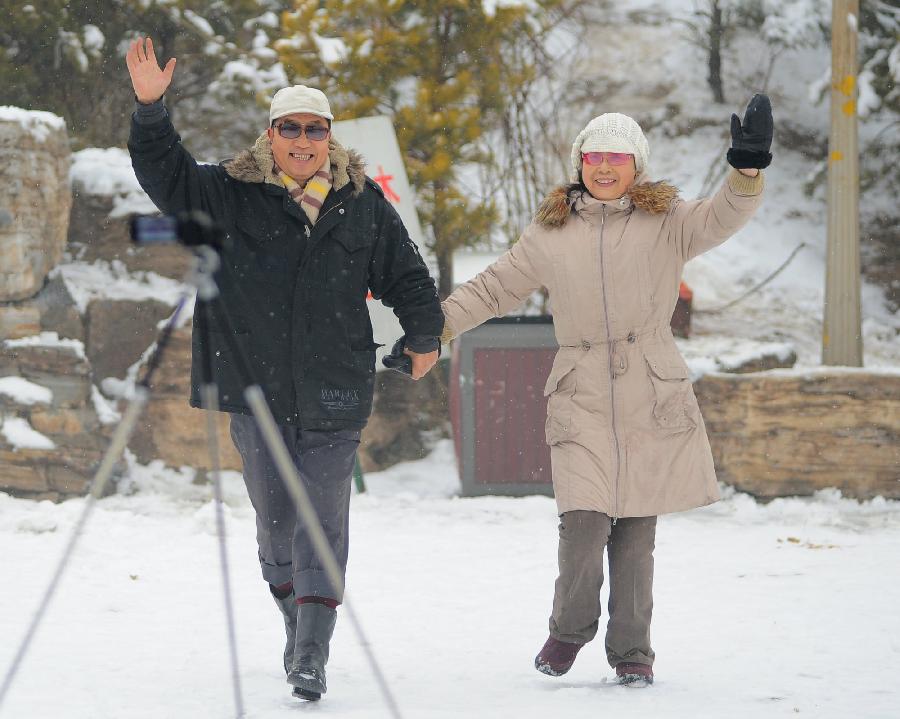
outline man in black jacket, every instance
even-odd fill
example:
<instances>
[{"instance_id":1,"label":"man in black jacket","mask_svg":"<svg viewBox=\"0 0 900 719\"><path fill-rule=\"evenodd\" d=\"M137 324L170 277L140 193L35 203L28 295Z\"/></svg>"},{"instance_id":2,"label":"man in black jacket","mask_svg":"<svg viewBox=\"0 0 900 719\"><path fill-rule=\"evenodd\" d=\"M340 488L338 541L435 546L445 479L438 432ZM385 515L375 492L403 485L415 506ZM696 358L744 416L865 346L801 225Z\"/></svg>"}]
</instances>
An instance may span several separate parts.
<instances>
[{"instance_id":1,"label":"man in black jacket","mask_svg":"<svg viewBox=\"0 0 900 719\"><path fill-rule=\"evenodd\" d=\"M252 147L220 165L199 165L183 147L162 101L176 67L174 57L160 70L150 38L133 41L126 58L137 101L128 145L137 179L160 210L167 213L195 210L206 211L226 232L226 246L216 278L236 334L294 460L342 569L346 568L351 477L360 436L372 407L375 348L366 302L367 291L394 309L403 327L414 379L420 378L436 363L443 318L435 285L402 222L377 185L365 175L360 155L343 148L331 135L332 113L323 92L301 85L280 89L271 103L269 128ZM199 313L194 318L191 405L200 406L202 338L208 335L221 409L231 413L231 435L244 461L244 479L257 516L257 540L262 573L282 613L287 635L283 664L296 696L317 700L326 689L324 668L341 593L327 578L242 396L243 385L217 313L210 311L208 334L201 331L206 318Z\"/></svg>"}]
</instances>

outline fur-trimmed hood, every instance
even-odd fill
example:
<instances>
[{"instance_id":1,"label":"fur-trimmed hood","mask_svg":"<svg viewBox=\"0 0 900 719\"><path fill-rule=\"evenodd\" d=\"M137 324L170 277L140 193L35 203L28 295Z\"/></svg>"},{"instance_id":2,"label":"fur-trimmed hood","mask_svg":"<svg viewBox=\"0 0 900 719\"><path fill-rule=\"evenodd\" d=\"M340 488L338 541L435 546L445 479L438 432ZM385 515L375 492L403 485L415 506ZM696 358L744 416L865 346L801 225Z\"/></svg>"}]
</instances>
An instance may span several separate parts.
<instances>
[{"instance_id":1,"label":"fur-trimmed hood","mask_svg":"<svg viewBox=\"0 0 900 719\"><path fill-rule=\"evenodd\" d=\"M267 183L282 187L280 179L273 174L274 159L267 134L263 132L252 147L239 153L236 157L223 163L223 167L230 176L239 181L254 183ZM352 182L354 195L361 194L365 185L365 163L361 155L355 151L346 149L333 138L329 140L329 155L333 177L333 190L339 190Z\"/></svg>"},{"instance_id":2,"label":"fur-trimmed hood","mask_svg":"<svg viewBox=\"0 0 900 719\"><path fill-rule=\"evenodd\" d=\"M548 194L541 204L535 216L535 222L548 229L563 227L575 209L575 205L586 191L580 183L570 183L556 188ZM678 189L665 181L637 183L625 195L634 207L652 214L659 214L667 212L678 198Z\"/></svg>"}]
</instances>

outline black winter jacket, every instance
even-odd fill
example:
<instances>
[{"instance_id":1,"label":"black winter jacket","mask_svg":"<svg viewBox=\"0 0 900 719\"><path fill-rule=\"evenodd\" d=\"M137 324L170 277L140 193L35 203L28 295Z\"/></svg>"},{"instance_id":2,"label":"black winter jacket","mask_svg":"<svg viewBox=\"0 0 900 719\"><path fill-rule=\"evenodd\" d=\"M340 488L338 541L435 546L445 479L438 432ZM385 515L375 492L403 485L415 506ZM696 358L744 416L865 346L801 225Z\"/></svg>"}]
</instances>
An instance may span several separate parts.
<instances>
[{"instance_id":1,"label":"black winter jacket","mask_svg":"<svg viewBox=\"0 0 900 719\"><path fill-rule=\"evenodd\" d=\"M140 108L133 116L128 146L139 183L162 212L173 214L188 210L205 210L226 232L222 266L215 276L239 343L250 362L253 379L260 384L277 423L315 430L361 429L372 411L375 348L366 300L367 290L395 311L407 336L439 336L444 323L435 284L399 217L376 183L365 176L361 156L331 140L330 155L334 181L314 227L272 172L273 159L266 135L260 137L252 148L219 165L200 165L185 150L161 102ZM210 348L222 411L249 414L236 361L226 342L219 313L213 307L209 325ZM194 312L191 405L200 406L203 312Z\"/></svg>"}]
</instances>

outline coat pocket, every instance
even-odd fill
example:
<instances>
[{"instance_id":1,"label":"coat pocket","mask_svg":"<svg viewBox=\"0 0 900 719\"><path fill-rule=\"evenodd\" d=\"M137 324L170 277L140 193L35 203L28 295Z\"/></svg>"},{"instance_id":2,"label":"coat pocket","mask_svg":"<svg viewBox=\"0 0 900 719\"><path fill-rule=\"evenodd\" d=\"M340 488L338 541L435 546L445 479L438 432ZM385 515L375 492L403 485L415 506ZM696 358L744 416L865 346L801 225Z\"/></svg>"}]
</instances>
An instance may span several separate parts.
<instances>
[{"instance_id":1,"label":"coat pocket","mask_svg":"<svg viewBox=\"0 0 900 719\"><path fill-rule=\"evenodd\" d=\"M644 352L652 391L651 401L653 418L657 428L668 430L694 429L697 425L695 414L695 401L692 394L690 377L687 367L677 354L677 350L664 348L645 348Z\"/></svg>"},{"instance_id":2,"label":"coat pocket","mask_svg":"<svg viewBox=\"0 0 900 719\"><path fill-rule=\"evenodd\" d=\"M544 387L544 396L549 396L558 390L563 391L569 389L573 390L568 394L574 394L574 390L575 384L574 375L568 376L575 370L575 363L574 359L562 358L558 354Z\"/></svg>"},{"instance_id":3,"label":"coat pocket","mask_svg":"<svg viewBox=\"0 0 900 719\"><path fill-rule=\"evenodd\" d=\"M546 443L551 446L570 440L575 436L575 429L572 423L571 414L564 412L556 412L548 415L545 425L545 433Z\"/></svg>"},{"instance_id":4,"label":"coat pocket","mask_svg":"<svg viewBox=\"0 0 900 719\"><path fill-rule=\"evenodd\" d=\"M239 275L243 276L244 271L248 271L251 278L269 283L273 277L283 278L296 272L300 253L294 249L297 239L291 236L292 231L297 232L296 228L289 227L286 223L273 222L269 223L252 221L243 217L235 224L240 239L236 247L229 252L228 263L235 264Z\"/></svg>"},{"instance_id":5,"label":"coat pocket","mask_svg":"<svg viewBox=\"0 0 900 719\"><path fill-rule=\"evenodd\" d=\"M370 254L367 250L371 247L371 235L357 228L339 226L330 233L331 242L325 241L327 248L326 275L325 280L327 288L340 292L345 292L356 295L360 294L365 295L368 285L368 266Z\"/></svg>"}]
</instances>

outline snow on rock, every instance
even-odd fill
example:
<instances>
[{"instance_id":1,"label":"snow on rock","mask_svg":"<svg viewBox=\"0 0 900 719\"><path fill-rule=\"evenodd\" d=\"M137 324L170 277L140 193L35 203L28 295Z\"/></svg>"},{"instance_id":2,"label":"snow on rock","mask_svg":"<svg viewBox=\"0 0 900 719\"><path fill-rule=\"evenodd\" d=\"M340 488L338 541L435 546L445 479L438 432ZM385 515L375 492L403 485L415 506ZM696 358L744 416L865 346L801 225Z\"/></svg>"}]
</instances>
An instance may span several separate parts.
<instances>
[{"instance_id":1,"label":"snow on rock","mask_svg":"<svg viewBox=\"0 0 900 719\"><path fill-rule=\"evenodd\" d=\"M676 339L677 344L691 372L693 382L707 372L731 372L763 358L772 358L782 363L787 363L796 358L796 350L792 344L787 342L768 342L718 335L709 337L699 336L688 340Z\"/></svg>"},{"instance_id":2,"label":"snow on rock","mask_svg":"<svg viewBox=\"0 0 900 719\"><path fill-rule=\"evenodd\" d=\"M163 277L153 272L129 272L123 263L119 261L108 262L103 260L98 260L93 263L75 262L60 265L52 271L51 276L61 275L80 313L84 314L90 301L97 298L138 300L155 299L174 306L184 292L184 286L181 282Z\"/></svg>"},{"instance_id":3,"label":"snow on rock","mask_svg":"<svg viewBox=\"0 0 900 719\"><path fill-rule=\"evenodd\" d=\"M63 347L71 349L80 359L86 359L84 344L80 340L64 338L60 338L57 332L45 332L25 338L7 340L4 342L5 346L10 347L40 346L49 347Z\"/></svg>"},{"instance_id":4,"label":"snow on rock","mask_svg":"<svg viewBox=\"0 0 900 719\"><path fill-rule=\"evenodd\" d=\"M91 400L96 413L100 422L105 425L115 424L121 420L121 415L115 408L114 404L109 400L104 397L96 385L91 385Z\"/></svg>"},{"instance_id":5,"label":"snow on rock","mask_svg":"<svg viewBox=\"0 0 900 719\"><path fill-rule=\"evenodd\" d=\"M9 444L13 446L14 450L21 449L52 450L56 448L55 443L47 437L33 429L26 419L17 417L4 417L0 426L0 432Z\"/></svg>"},{"instance_id":6,"label":"snow on rock","mask_svg":"<svg viewBox=\"0 0 900 719\"><path fill-rule=\"evenodd\" d=\"M0 378L0 394L11 398L18 405L32 405L37 403L50 404L53 398L53 393L50 389L32 382L20 377L8 376Z\"/></svg>"},{"instance_id":7,"label":"snow on rock","mask_svg":"<svg viewBox=\"0 0 900 719\"><path fill-rule=\"evenodd\" d=\"M70 178L74 191L89 195L101 195L113 197L113 208L109 215L114 218L124 217L130 214L154 214L159 211L140 186L134 174L130 157L126 149L114 148L87 148L73 154Z\"/></svg>"},{"instance_id":8,"label":"snow on rock","mask_svg":"<svg viewBox=\"0 0 900 719\"><path fill-rule=\"evenodd\" d=\"M813 379L820 376L843 375L857 375L895 377L900 376L900 366L892 367L859 367L837 366L819 366L812 367L777 368L761 372L752 373L741 375L735 375L736 378L750 381L763 375L786 377L801 377L807 379Z\"/></svg>"},{"instance_id":9,"label":"snow on rock","mask_svg":"<svg viewBox=\"0 0 900 719\"><path fill-rule=\"evenodd\" d=\"M61 132L65 134L67 130L65 120L61 117L49 112L28 110L11 106L0 106L0 121L17 122L39 142L44 142L50 133Z\"/></svg>"}]
</instances>

